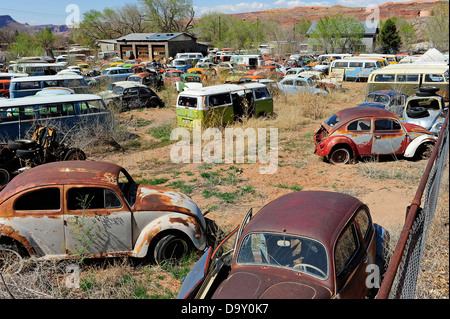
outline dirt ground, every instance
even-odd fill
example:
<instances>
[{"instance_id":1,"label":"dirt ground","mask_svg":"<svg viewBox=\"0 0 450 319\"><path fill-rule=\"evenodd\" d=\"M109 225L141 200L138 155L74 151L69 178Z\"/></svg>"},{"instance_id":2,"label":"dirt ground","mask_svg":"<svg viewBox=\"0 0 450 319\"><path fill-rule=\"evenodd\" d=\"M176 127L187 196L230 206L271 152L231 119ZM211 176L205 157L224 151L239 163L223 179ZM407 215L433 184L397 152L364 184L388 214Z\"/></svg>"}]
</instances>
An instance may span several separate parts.
<instances>
[{"instance_id":1,"label":"dirt ground","mask_svg":"<svg viewBox=\"0 0 450 319\"><path fill-rule=\"evenodd\" d=\"M152 129L167 126L175 127L175 107L160 109L145 109L128 112L121 115L125 122L130 124L129 132L141 136L135 140L122 143L124 150L88 154L89 159L106 161L116 163L126 168L137 181L162 179L159 184L187 192L203 211L210 210L208 217L214 219L219 226L226 230L231 230L240 223L243 217L251 207L256 213L262 206L283 195L296 190L321 190L341 192L353 195L369 206L374 221L388 229L400 227L404 221L406 209L414 197L418 184L426 165L425 160L415 162L403 159L390 159L360 161L349 165L335 166L323 161L320 157L313 154L314 148L312 136L325 118L309 121L295 130L279 130L278 168L275 174L260 175L259 168L266 165L261 163L227 164L174 164L170 158L170 151L174 144L158 143L159 139L150 133ZM363 100L365 96L358 96L332 105L329 111L330 115L339 109L355 106ZM347 88L364 92L365 83L344 83ZM225 197L219 194L230 195Z\"/></svg>"}]
</instances>

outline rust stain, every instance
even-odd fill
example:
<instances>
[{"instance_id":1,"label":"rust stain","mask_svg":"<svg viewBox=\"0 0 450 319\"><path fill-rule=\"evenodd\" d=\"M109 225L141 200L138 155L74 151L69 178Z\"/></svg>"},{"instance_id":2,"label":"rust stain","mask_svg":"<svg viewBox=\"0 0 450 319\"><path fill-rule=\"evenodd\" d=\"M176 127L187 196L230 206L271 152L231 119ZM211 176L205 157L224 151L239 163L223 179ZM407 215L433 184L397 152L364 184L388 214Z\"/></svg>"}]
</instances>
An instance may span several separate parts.
<instances>
[{"instance_id":1,"label":"rust stain","mask_svg":"<svg viewBox=\"0 0 450 319\"><path fill-rule=\"evenodd\" d=\"M114 175L110 173L105 173L102 179L102 181L106 181L105 182L113 185L117 185L117 176Z\"/></svg>"},{"instance_id":2,"label":"rust stain","mask_svg":"<svg viewBox=\"0 0 450 319\"><path fill-rule=\"evenodd\" d=\"M18 230L16 230L12 227L11 226L3 225L0 224L0 235L14 239L21 243L30 254L30 255L35 254L33 247L31 245L25 237L20 235Z\"/></svg>"}]
</instances>

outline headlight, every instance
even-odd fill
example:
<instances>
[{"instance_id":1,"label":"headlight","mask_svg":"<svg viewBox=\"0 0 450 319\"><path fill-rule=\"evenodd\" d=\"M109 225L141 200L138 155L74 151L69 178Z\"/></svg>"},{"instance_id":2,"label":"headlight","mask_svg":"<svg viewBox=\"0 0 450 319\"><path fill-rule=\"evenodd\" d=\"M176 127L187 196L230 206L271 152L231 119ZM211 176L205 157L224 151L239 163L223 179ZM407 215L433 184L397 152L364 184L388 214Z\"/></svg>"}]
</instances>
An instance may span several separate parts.
<instances>
[{"instance_id":1,"label":"headlight","mask_svg":"<svg viewBox=\"0 0 450 319\"><path fill-rule=\"evenodd\" d=\"M440 123L436 123L435 126L434 124L430 131L432 133L439 133L441 131L443 124L442 122L438 122Z\"/></svg>"}]
</instances>

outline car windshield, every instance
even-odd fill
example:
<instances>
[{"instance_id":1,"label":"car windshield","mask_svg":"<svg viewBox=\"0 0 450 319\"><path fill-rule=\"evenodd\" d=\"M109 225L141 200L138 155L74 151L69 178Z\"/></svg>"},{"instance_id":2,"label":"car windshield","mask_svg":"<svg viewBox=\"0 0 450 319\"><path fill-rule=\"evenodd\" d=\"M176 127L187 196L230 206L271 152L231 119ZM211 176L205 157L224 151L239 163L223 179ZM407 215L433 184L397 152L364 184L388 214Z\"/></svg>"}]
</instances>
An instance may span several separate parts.
<instances>
[{"instance_id":1,"label":"car windshield","mask_svg":"<svg viewBox=\"0 0 450 319\"><path fill-rule=\"evenodd\" d=\"M340 119L338 115L336 114L333 115L326 120L325 119L325 124L326 124L331 127L335 126L338 122L339 124Z\"/></svg>"},{"instance_id":2,"label":"car windshield","mask_svg":"<svg viewBox=\"0 0 450 319\"><path fill-rule=\"evenodd\" d=\"M388 95L382 94L369 94L364 101L365 102L377 102L386 105L389 103L390 99Z\"/></svg>"},{"instance_id":3,"label":"car windshield","mask_svg":"<svg viewBox=\"0 0 450 319\"><path fill-rule=\"evenodd\" d=\"M122 94L124 90L124 88L120 86L115 86L113 90L113 93L116 94Z\"/></svg>"},{"instance_id":4,"label":"car windshield","mask_svg":"<svg viewBox=\"0 0 450 319\"><path fill-rule=\"evenodd\" d=\"M185 82L195 83L199 83L201 82L201 78L199 77L189 76L185 78Z\"/></svg>"},{"instance_id":5,"label":"car windshield","mask_svg":"<svg viewBox=\"0 0 450 319\"><path fill-rule=\"evenodd\" d=\"M409 109L419 107L423 107L429 110L440 110L440 106L439 99L437 98L422 98L418 99L412 99L408 101L407 109Z\"/></svg>"},{"instance_id":6,"label":"car windshield","mask_svg":"<svg viewBox=\"0 0 450 319\"><path fill-rule=\"evenodd\" d=\"M263 233L258 232L249 234L244 238L238 252L237 259L237 264L254 264L259 265L281 267L290 269L311 275L320 279L324 279L328 278L328 261L326 249L323 244L313 239L297 236L280 233Z\"/></svg>"}]
</instances>

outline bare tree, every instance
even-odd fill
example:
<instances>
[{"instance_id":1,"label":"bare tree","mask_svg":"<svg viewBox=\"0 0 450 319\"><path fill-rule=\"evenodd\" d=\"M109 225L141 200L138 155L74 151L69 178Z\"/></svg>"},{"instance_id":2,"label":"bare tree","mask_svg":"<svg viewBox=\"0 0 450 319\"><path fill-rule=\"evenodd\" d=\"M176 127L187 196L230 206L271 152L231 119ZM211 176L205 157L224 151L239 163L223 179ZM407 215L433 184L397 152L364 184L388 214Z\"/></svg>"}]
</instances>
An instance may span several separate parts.
<instances>
[{"instance_id":1,"label":"bare tree","mask_svg":"<svg viewBox=\"0 0 450 319\"><path fill-rule=\"evenodd\" d=\"M192 0L141 0L144 6L146 17L151 24L153 28L160 32L187 32L193 28L192 24L195 14L192 3Z\"/></svg>"}]
</instances>

